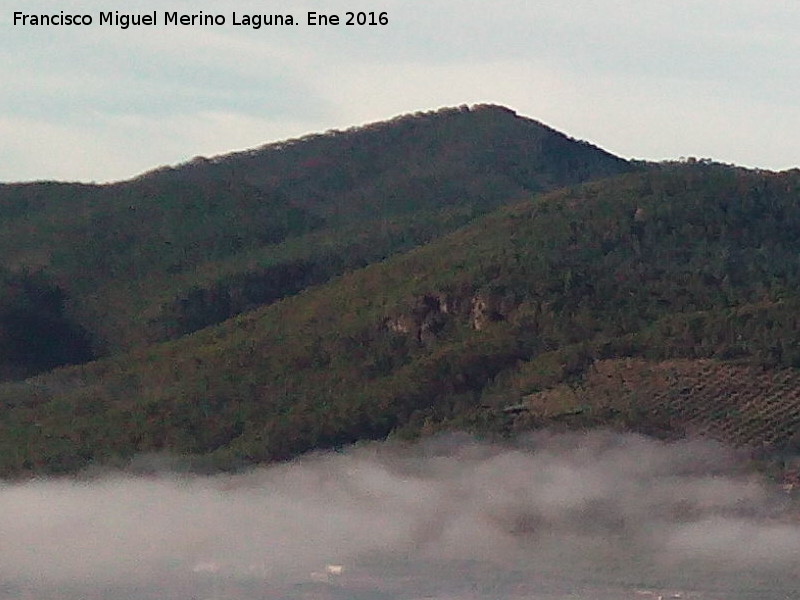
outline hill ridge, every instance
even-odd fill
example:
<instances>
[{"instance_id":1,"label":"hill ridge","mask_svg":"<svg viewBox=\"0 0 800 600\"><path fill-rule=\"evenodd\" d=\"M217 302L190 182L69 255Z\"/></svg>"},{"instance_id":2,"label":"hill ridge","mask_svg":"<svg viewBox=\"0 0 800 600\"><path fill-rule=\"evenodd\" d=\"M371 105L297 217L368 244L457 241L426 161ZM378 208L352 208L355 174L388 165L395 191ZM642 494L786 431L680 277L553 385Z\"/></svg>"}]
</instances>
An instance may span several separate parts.
<instances>
[{"instance_id":1,"label":"hill ridge","mask_svg":"<svg viewBox=\"0 0 800 600\"><path fill-rule=\"evenodd\" d=\"M425 246L343 274L326 283L193 334L93 363L41 375L27 384L0 387L0 397L8 408L0 420L4 472L74 470L89 461L119 460L137 451L170 450L199 456L204 465L229 466L251 461L285 459L304 451L390 435L405 437L452 427L503 435L517 430L514 406L539 393L556 401L553 390L578 389L592 365L625 358L650 362L716 360L722 372L769 370L790 375L800 364L796 290L800 280L800 210L797 203L800 181L796 173L766 174L716 165L698 164L663 167L557 190L497 210ZM560 415L575 427L602 424L677 433L681 420L648 422L643 404L634 411ZM767 403L775 417L773 446L792 447L796 410L792 394ZM740 410L775 395L766 384ZM546 410L528 420L526 427L553 424ZM689 387L699 399L700 386Z\"/></svg>"},{"instance_id":2,"label":"hill ridge","mask_svg":"<svg viewBox=\"0 0 800 600\"><path fill-rule=\"evenodd\" d=\"M407 116L337 134L323 134L183 166L166 168L147 177L100 187L54 183L0 186L0 291L14 273L30 271L44 278L64 296L64 318L89 335L94 356L104 356L180 336L318 284L340 274L433 240L504 204L535 193L578 181L621 173L634 168L627 162L499 107L449 109Z\"/></svg>"}]
</instances>

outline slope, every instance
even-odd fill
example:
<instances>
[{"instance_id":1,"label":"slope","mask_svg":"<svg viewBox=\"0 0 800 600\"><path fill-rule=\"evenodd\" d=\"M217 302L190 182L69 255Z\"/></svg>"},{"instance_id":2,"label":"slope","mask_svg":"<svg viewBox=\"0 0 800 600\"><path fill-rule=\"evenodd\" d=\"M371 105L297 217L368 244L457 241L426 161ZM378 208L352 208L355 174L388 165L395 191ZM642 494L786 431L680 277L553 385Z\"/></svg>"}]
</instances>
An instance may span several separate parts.
<instances>
[{"instance_id":1,"label":"slope","mask_svg":"<svg viewBox=\"0 0 800 600\"><path fill-rule=\"evenodd\" d=\"M209 467L287 458L302 451L391 434L407 437L453 425L484 432L536 427L582 414L588 393L562 411L564 385L575 391L599 361L631 357L649 361L712 359L762 369L792 369L800 365L797 288L800 283L800 173L754 173L717 164L673 165L554 192L499 210L440 240L181 339L1 388L5 408L0 427L2 472L73 470L91 462L112 462L135 452L165 450L201 456ZM736 406L742 412L766 405L791 426L752 436L742 429L722 436L737 443L769 442L776 447L791 447L798 408L795 394L777 395L777 401L759 404L752 398L774 394L775 389L754 378L751 399ZM601 424L674 433L692 427L692 418L677 410L675 419L650 419L647 405L627 412L600 404L576 425ZM553 389L548 405L533 400ZM704 402L725 396L711 393Z\"/></svg>"},{"instance_id":2,"label":"slope","mask_svg":"<svg viewBox=\"0 0 800 600\"><path fill-rule=\"evenodd\" d=\"M497 106L479 106L411 115L357 129L303 138L212 159L198 158L180 167L159 169L130 181L104 186L55 183L0 185L0 266L15 274L35 273L64 295L64 315L91 339L94 355L108 355L161 340L172 339L328 280L333 276L429 241L501 205L536 191L628 171L632 165L595 147L571 139L539 123Z\"/></svg>"}]
</instances>

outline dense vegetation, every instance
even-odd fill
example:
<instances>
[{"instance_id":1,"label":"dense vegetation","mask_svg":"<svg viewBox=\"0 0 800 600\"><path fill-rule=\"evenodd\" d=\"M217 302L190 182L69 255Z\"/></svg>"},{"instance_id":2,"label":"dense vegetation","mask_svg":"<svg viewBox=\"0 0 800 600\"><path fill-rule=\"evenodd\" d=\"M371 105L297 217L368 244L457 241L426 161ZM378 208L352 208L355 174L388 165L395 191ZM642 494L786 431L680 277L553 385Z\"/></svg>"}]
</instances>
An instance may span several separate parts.
<instances>
[{"instance_id":1,"label":"dense vegetation","mask_svg":"<svg viewBox=\"0 0 800 600\"><path fill-rule=\"evenodd\" d=\"M0 376L4 379L19 379L61 365L85 362L92 358L86 333L67 318L64 312L64 291L40 273L19 272L13 273L0 270L0 370Z\"/></svg>"},{"instance_id":2,"label":"dense vegetation","mask_svg":"<svg viewBox=\"0 0 800 600\"><path fill-rule=\"evenodd\" d=\"M299 291L439 237L504 204L536 192L630 170L632 165L595 147L574 140L501 107L483 106L412 115L358 129L314 136L213 159L198 158L182 166L157 170L130 181L102 186L54 183L0 185L0 268L44 274L63 292L66 318L89 334L93 354L104 356L180 336Z\"/></svg>"},{"instance_id":3,"label":"dense vegetation","mask_svg":"<svg viewBox=\"0 0 800 600\"><path fill-rule=\"evenodd\" d=\"M138 451L170 450L192 455L209 468L285 458L306 450L388 435L413 436L451 426L502 434L521 428L564 423L613 425L670 435L698 427L739 443L764 443L783 450L795 444L798 407L793 385L800 362L800 260L800 172L758 172L702 163L650 166L643 171L534 196L496 211L430 244L344 274L326 283L192 334L0 387L6 409L0 416L0 470L6 474L34 471L70 471L94 461L114 461ZM663 374L682 360L715 367L721 381L735 364L742 379L753 378L748 392L737 402L718 384L719 393L701 393L701 368L688 366ZM692 412L711 403L714 409L735 411L742 424L758 419L773 424L767 433L746 427L709 427L709 411ZM611 385L598 385L597 373L619 364L633 365L635 386L618 385L619 401L609 402ZM198 305L214 305L213 298L248 285L247 275L226 292L210 287ZM658 390L656 403L639 402L631 389ZM766 370L776 375L762 380L752 374ZM178 333L194 328L175 319ZM298 271L314 272L298 262Z\"/></svg>"}]
</instances>

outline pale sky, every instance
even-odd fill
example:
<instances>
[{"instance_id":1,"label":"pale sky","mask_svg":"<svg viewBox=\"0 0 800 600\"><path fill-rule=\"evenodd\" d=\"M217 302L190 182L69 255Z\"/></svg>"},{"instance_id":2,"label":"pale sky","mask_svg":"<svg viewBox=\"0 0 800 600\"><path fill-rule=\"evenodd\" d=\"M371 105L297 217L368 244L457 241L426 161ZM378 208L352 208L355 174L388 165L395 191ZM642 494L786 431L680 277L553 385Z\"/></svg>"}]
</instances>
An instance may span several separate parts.
<instances>
[{"instance_id":1,"label":"pale sky","mask_svg":"<svg viewBox=\"0 0 800 600\"><path fill-rule=\"evenodd\" d=\"M388 119L399 114L465 104L496 102L623 157L659 160L693 155L746 166L778 170L800 166L800 8L797 0L497 0L314 0L0 0L0 181L57 180L102 182L125 179L158 166L255 147L268 142ZM373 27L310 27L304 21L308 10L343 15L348 11L387 12L389 25ZM13 26L13 13L49 14L62 12L92 15L93 26ZM126 29L99 24L100 11L158 12L159 25ZM224 14L227 25L214 27L164 26L163 12ZM233 26L232 14L291 14L303 24L293 27Z\"/></svg>"}]
</instances>

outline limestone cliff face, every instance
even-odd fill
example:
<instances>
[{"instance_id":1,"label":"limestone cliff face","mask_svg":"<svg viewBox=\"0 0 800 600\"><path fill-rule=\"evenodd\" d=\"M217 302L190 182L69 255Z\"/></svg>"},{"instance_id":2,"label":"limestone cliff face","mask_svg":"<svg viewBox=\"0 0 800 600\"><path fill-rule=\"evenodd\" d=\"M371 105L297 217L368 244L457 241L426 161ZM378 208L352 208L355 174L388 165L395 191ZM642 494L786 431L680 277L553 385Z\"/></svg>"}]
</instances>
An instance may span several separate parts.
<instances>
[{"instance_id":1,"label":"limestone cliff face","mask_svg":"<svg viewBox=\"0 0 800 600\"><path fill-rule=\"evenodd\" d=\"M448 316L452 315L454 305L452 299L443 294L426 294L415 298L407 310L399 314L386 318L383 323L384 328L396 333L413 337L417 341L424 344L432 343L446 323Z\"/></svg>"},{"instance_id":2,"label":"limestone cliff face","mask_svg":"<svg viewBox=\"0 0 800 600\"><path fill-rule=\"evenodd\" d=\"M417 341L426 345L433 343L448 324L456 322L466 322L473 330L482 331L495 322L505 320L512 308L492 294L465 291L460 293L434 292L415 297L407 310L384 319L383 328L396 333L413 337Z\"/></svg>"},{"instance_id":3,"label":"limestone cliff face","mask_svg":"<svg viewBox=\"0 0 800 600\"><path fill-rule=\"evenodd\" d=\"M470 324L472 328L478 331L484 330L491 322L503 320L503 316L498 310L498 300L492 296L481 294L477 294L471 298L470 305Z\"/></svg>"}]
</instances>

